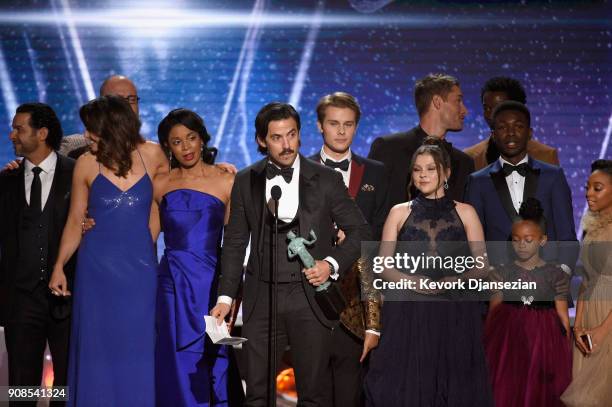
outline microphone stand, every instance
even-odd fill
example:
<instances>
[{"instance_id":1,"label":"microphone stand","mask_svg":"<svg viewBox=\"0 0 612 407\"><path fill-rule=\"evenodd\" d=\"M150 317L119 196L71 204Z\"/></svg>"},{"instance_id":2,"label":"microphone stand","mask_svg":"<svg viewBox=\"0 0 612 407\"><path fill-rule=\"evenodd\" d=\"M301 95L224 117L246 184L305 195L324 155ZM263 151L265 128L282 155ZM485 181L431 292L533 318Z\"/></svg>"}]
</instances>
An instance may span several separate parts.
<instances>
[{"instance_id":1,"label":"microphone stand","mask_svg":"<svg viewBox=\"0 0 612 407\"><path fill-rule=\"evenodd\" d=\"M271 321L269 329L269 347L271 354L269 359L270 363L268 377L268 405L271 407L276 407L276 381L277 357L277 338L278 290L278 227L278 210L279 202L282 192L279 186L274 186L271 191L271 196L274 203L274 218L272 248L272 266L270 270L271 290Z\"/></svg>"}]
</instances>

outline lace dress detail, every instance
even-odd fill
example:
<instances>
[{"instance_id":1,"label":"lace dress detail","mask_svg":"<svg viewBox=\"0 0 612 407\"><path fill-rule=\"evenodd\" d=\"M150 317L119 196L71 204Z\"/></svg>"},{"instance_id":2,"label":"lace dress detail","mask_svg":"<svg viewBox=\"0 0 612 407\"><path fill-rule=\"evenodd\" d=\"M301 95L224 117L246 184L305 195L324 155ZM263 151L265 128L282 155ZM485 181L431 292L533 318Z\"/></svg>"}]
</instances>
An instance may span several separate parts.
<instances>
[{"instance_id":1,"label":"lace dress detail","mask_svg":"<svg viewBox=\"0 0 612 407\"><path fill-rule=\"evenodd\" d=\"M382 310L382 332L379 346L372 353L369 370L365 379L366 402L368 406L402 407L417 406L493 406L492 397L487 374L482 338L482 323L483 309L480 303L472 301L452 301L442 295L439 301L415 301L416 295L409 301L385 301ZM457 251L468 250L467 238L464 226L456 210L454 201L448 197L432 200L419 196L411 204L411 212L398 233L398 241L411 241L410 251L415 251L417 255L457 255ZM428 276L434 279L443 277L448 270L427 270Z\"/></svg>"}]
</instances>

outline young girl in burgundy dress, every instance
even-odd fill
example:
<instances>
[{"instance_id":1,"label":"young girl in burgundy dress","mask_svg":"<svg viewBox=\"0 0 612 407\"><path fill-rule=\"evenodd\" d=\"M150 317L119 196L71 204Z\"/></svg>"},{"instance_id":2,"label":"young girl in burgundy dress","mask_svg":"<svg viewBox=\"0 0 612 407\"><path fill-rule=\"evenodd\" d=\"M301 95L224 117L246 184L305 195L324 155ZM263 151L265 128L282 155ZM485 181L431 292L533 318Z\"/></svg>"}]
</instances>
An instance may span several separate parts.
<instances>
[{"instance_id":1,"label":"young girl in burgundy dress","mask_svg":"<svg viewBox=\"0 0 612 407\"><path fill-rule=\"evenodd\" d=\"M532 407L563 406L559 398L571 381L571 347L569 339L568 291L569 287L569 276L559 266L546 263L539 255L540 248L546 244L545 221L540 203L535 198L529 198L520 206L519 217L512 226L512 245L517 258L513 263L496 271L497 277L504 282L535 282L535 289L502 290L493 294L485 328L485 347L494 394L496 407Z\"/></svg>"}]
</instances>

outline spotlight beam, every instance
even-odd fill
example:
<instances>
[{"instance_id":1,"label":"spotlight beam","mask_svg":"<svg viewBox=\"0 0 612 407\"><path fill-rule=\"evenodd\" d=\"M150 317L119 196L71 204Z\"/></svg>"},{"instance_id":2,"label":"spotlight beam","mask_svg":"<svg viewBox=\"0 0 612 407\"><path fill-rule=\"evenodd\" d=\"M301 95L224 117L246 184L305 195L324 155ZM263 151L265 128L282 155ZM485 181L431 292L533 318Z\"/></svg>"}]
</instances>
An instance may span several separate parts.
<instances>
[{"instance_id":1,"label":"spotlight beam","mask_svg":"<svg viewBox=\"0 0 612 407\"><path fill-rule=\"evenodd\" d=\"M299 104L312 58L318 35L321 25L321 20L323 13L324 4L322 0L318 5L311 24L301 58L297 74L294 82L289 100L289 103L297 110L299 110Z\"/></svg>"},{"instance_id":2,"label":"spotlight beam","mask_svg":"<svg viewBox=\"0 0 612 407\"><path fill-rule=\"evenodd\" d=\"M612 114L609 119L608 125L605 136L603 140L600 152L598 159L602 159L606 158L607 151L610 144L611 139L612 135ZM581 219L583 218L586 213L588 209L588 204L585 204L582 212ZM583 226L581 221L578 232L578 237L579 239L583 232Z\"/></svg>"},{"instance_id":3,"label":"spotlight beam","mask_svg":"<svg viewBox=\"0 0 612 407\"><path fill-rule=\"evenodd\" d=\"M91 27L152 28L156 29L169 28L202 27L241 27L248 28L252 23L252 12L222 12L215 10L195 9L157 8L146 9L140 8L123 9L75 10L68 15L56 15L47 12L33 11L0 11L0 23L6 25L46 25L55 23ZM461 16L454 16L450 19L442 19L436 16L427 14L399 15L365 15L357 13L345 14L328 14L321 17L321 26L368 27L373 27L391 24L400 27L441 27L446 26L463 27L507 25L512 26L529 26L536 24L543 26L558 26L563 25L580 26L584 25L610 27L610 22L604 18L600 19L584 19L526 18L510 20L506 17L496 17L483 13L479 15ZM303 27L312 24L313 13L293 13L289 19L285 13L267 13L259 17L262 26L293 27Z\"/></svg>"}]
</instances>

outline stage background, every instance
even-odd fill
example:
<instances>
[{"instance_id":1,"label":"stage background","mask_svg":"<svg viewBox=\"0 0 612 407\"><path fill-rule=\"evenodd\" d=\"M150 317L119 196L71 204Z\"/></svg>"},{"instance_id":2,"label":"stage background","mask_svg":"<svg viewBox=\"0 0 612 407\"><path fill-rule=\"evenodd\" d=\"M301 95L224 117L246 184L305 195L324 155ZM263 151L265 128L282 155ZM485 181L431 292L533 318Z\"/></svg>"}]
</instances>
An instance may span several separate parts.
<instances>
[{"instance_id":1,"label":"stage background","mask_svg":"<svg viewBox=\"0 0 612 407\"><path fill-rule=\"evenodd\" d=\"M525 84L536 139L558 148L561 162L571 187L577 228L584 209L584 187L593 159L608 157L612 124L611 82L612 30L609 4L595 1L560 1L546 2L490 1L486 2L358 0L328 1L163 1L1 0L0 9L0 165L14 158L8 135L16 106L29 100L50 103L62 121L65 134L83 132L77 109L96 95L103 78L116 73L129 76L139 88L143 135L156 141L156 125L172 108L185 107L201 113L220 153L219 159L243 167L259 159L254 140L253 120L260 107L271 100L288 101L297 107L302 117L302 152L309 155L321 147L321 137L316 130L314 107L322 95L343 89L357 97L364 112L353 149L365 156L374 137L411 128L418 122L411 94L415 80L431 72L446 72L459 78L469 112L463 132L447 134L448 140L462 149L488 136L480 103L480 88L487 78L500 75L513 76ZM6 356L0 328L0 384L7 383ZM47 359L44 382L50 383L50 363Z\"/></svg>"},{"instance_id":2,"label":"stage background","mask_svg":"<svg viewBox=\"0 0 612 407\"><path fill-rule=\"evenodd\" d=\"M60 115L66 135L82 131L77 108L96 95L103 78L114 73L126 74L136 83L141 97L140 108L144 135L155 141L157 124L170 109L183 106L201 113L220 153L219 158L241 168L260 158L255 148L253 125L255 114L262 105L275 99L295 104L302 116L302 152L309 154L319 149L322 140L316 129L314 108L321 95L341 89L357 96L364 112L353 149L366 156L371 142L377 136L409 129L418 122L411 94L415 80L431 72L446 72L459 78L469 112L463 132L448 134L448 140L462 149L487 136L480 103L480 88L487 78L497 75L513 76L524 82L533 119L534 136L541 141L559 148L560 159L572 189L577 225L584 208L584 187L591 161L599 157L609 157L612 106L610 102L612 41L609 5L603 2L539 2L491 1L486 3L352 0L336 1L125 1L33 0L0 2L0 133L0 163L14 158L8 134L16 105L30 100L49 103Z\"/></svg>"}]
</instances>

